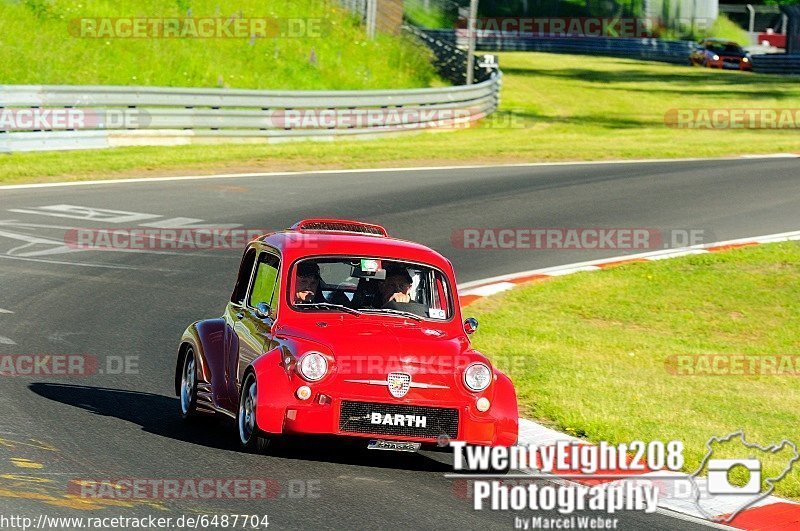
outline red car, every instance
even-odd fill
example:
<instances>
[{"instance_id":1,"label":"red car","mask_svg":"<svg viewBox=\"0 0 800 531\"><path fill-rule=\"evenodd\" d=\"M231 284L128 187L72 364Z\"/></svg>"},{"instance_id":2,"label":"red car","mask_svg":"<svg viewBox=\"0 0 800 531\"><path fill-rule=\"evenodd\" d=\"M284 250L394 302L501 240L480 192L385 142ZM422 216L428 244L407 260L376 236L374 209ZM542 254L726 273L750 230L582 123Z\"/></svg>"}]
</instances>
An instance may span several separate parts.
<instances>
[{"instance_id":1,"label":"red car","mask_svg":"<svg viewBox=\"0 0 800 531\"><path fill-rule=\"evenodd\" d=\"M351 438L370 448L407 451L446 447L449 440L460 440L469 444L511 446L518 440L518 413L516 395L510 379L492 366L485 356L470 346L469 336L477 327L477 320L462 318L452 264L440 254L419 244L389 237L384 227L346 220L312 219L296 223L292 228L258 237L246 247L231 298L222 317L199 321L188 327L180 340L174 384L184 419L214 412L236 418L241 445L247 449L263 450L272 438L285 434L331 435Z\"/></svg>"}]
</instances>

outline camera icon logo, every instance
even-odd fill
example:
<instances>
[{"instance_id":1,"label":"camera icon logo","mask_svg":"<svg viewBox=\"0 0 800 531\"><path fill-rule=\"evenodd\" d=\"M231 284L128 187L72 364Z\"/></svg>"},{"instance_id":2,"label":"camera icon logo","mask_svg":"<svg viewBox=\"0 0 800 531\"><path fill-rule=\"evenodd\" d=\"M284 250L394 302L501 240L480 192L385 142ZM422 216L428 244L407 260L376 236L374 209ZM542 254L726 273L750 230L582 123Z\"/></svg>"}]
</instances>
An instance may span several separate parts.
<instances>
[{"instance_id":1,"label":"camera icon logo","mask_svg":"<svg viewBox=\"0 0 800 531\"><path fill-rule=\"evenodd\" d=\"M707 490L709 494L713 495L732 494L758 494L761 490L761 462L757 459L709 459L707 466L708 470ZM747 483L742 486L737 486L731 483L729 479L729 474L732 468L743 466L749 473L749 478Z\"/></svg>"},{"instance_id":2,"label":"camera icon logo","mask_svg":"<svg viewBox=\"0 0 800 531\"><path fill-rule=\"evenodd\" d=\"M763 446L747 441L742 429L722 437L711 437L706 443L707 452L696 471L687 476L692 485L692 499L699 512L707 519L721 523L728 524L741 512L769 496L775 489L776 484L785 478L800 459L800 452L794 443L785 439L776 444ZM748 458L718 458L713 456L718 448L721 452L725 444L736 453L748 455ZM769 473L762 472L762 461L753 455L771 459L773 463ZM730 473L737 469L746 474Z\"/></svg>"}]
</instances>

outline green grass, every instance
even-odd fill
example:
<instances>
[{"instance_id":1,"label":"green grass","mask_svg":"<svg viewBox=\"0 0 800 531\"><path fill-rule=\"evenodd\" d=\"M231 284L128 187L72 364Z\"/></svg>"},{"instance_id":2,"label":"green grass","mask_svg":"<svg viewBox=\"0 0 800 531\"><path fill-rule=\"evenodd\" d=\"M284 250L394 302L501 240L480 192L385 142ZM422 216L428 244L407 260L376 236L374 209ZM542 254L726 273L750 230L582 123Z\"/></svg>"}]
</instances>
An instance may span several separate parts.
<instances>
[{"instance_id":1,"label":"green grass","mask_svg":"<svg viewBox=\"0 0 800 531\"><path fill-rule=\"evenodd\" d=\"M751 41L749 33L722 13L720 15L706 33L706 36L729 40L737 43L743 46L751 45Z\"/></svg>"},{"instance_id":2,"label":"green grass","mask_svg":"<svg viewBox=\"0 0 800 531\"><path fill-rule=\"evenodd\" d=\"M745 153L798 152L797 130L693 130L669 128L664 123L664 114L672 108L800 108L800 86L794 78L695 68L622 59L535 53L503 53L498 56L504 72L501 111L473 129L450 132L422 133L371 141L306 142L276 145L225 145L141 148L128 148L91 152L20 154L0 156L0 182L15 182L218 171L271 171L275 170L473 163L486 163L637 158L733 156Z\"/></svg>"},{"instance_id":3,"label":"green grass","mask_svg":"<svg viewBox=\"0 0 800 531\"><path fill-rule=\"evenodd\" d=\"M480 301L468 309L482 324L474 345L497 359L499 368L507 368L516 384L522 411L558 429L594 441L681 440L685 443L686 471L695 470L706 450L704 444L711 436L722 436L742 427L750 442L776 443L786 438L800 445L800 387L796 376L677 375L667 367L671 356L716 354L789 355L800 357L800 244L791 242L619 267L597 272L581 273L532 284ZM778 488L778 494L800 500L800 462ZM765 477L779 469L777 458L766 460ZM737 448L728 448L725 455L735 456Z\"/></svg>"},{"instance_id":4,"label":"green grass","mask_svg":"<svg viewBox=\"0 0 800 531\"><path fill-rule=\"evenodd\" d=\"M358 21L332 2L320 0L282 0L278 1L238 0L234 5L214 0L0 0L0 60L4 84L101 84L291 89L363 89L429 86L434 77L427 50L409 39L382 35L373 41L368 40ZM211 17L279 20L282 27L288 27L287 18L304 25L311 19L319 26L303 38L270 35L257 38L218 38L84 38L70 25L83 18L188 17L197 18Z\"/></svg>"},{"instance_id":5,"label":"green grass","mask_svg":"<svg viewBox=\"0 0 800 531\"><path fill-rule=\"evenodd\" d=\"M750 45L751 41L749 33L725 15L721 13L711 26L706 28L697 27L693 28L689 25L679 23L678 27L661 28L656 31L656 36L662 39L677 40L688 40L697 41L703 38L716 38L729 40L744 46Z\"/></svg>"},{"instance_id":6,"label":"green grass","mask_svg":"<svg viewBox=\"0 0 800 531\"><path fill-rule=\"evenodd\" d=\"M428 2L427 7L426 6L425 0L404 0L404 16L411 24L425 28L436 29L450 29L454 27L457 19L457 9L453 9L453 5L448 11L440 2Z\"/></svg>"}]
</instances>

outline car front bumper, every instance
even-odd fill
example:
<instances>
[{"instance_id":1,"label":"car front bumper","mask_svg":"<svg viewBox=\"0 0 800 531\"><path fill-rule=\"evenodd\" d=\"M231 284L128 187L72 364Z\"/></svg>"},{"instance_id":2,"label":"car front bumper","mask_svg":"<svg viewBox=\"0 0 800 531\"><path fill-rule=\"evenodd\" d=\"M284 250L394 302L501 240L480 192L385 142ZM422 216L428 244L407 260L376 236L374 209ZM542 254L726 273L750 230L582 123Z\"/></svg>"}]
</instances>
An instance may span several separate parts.
<instances>
[{"instance_id":1,"label":"car front bumper","mask_svg":"<svg viewBox=\"0 0 800 531\"><path fill-rule=\"evenodd\" d=\"M515 444L517 439L517 419L494 417L491 410L482 413L469 405L438 407L432 405L398 404L383 402L337 399L324 404L318 402L294 405L285 409L283 432L295 434L320 434L362 438L417 442L445 446L452 439L476 445L509 446ZM386 425L382 423L388 414L389 421L400 420L402 424ZM372 412L381 416L381 423L373 423ZM457 417L454 423L449 412L453 412ZM419 427L424 418L425 429ZM442 421L446 415L449 421Z\"/></svg>"}]
</instances>

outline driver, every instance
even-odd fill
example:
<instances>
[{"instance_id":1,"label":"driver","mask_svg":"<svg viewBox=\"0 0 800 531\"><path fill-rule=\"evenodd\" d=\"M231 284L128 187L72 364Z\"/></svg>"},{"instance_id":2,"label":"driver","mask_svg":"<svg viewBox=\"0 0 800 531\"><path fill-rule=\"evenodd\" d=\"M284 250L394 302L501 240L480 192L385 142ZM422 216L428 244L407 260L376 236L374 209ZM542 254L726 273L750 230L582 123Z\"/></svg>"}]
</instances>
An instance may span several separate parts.
<instances>
[{"instance_id":1,"label":"driver","mask_svg":"<svg viewBox=\"0 0 800 531\"><path fill-rule=\"evenodd\" d=\"M319 293L320 281L321 279L319 266L315 262L309 261L304 261L299 264L297 268L297 275L295 285L295 292L294 303L308 303L324 301L324 297Z\"/></svg>"},{"instance_id":2,"label":"driver","mask_svg":"<svg viewBox=\"0 0 800 531\"><path fill-rule=\"evenodd\" d=\"M378 303L377 307L382 307L391 302L407 303L411 301L410 291L412 286L412 279L407 270L402 267L395 267L391 268L387 268L385 281L380 284L378 288Z\"/></svg>"}]
</instances>

